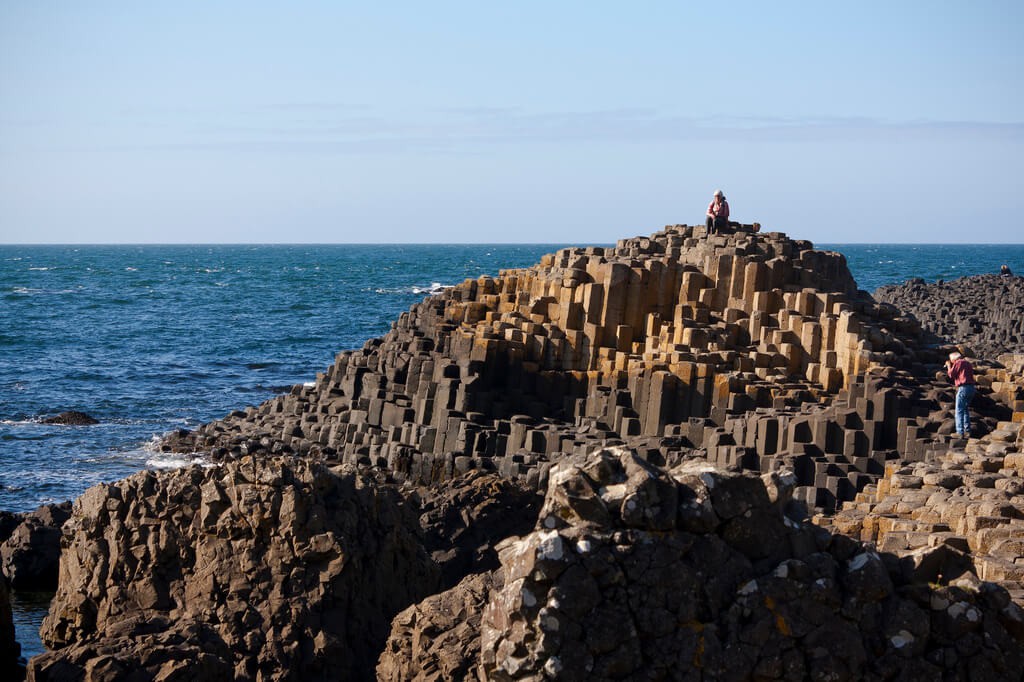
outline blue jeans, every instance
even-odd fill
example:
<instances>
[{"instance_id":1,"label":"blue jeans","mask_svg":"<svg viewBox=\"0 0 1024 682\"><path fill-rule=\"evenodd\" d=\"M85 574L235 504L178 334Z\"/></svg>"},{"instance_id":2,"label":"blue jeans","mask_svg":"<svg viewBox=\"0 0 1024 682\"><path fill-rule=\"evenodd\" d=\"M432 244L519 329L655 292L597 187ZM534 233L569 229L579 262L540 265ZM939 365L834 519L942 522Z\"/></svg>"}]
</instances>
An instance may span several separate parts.
<instances>
[{"instance_id":1,"label":"blue jeans","mask_svg":"<svg viewBox=\"0 0 1024 682\"><path fill-rule=\"evenodd\" d=\"M970 437L970 419L969 406L976 393L976 387L972 384L967 384L959 386L956 394L955 407L955 419L956 431L966 437Z\"/></svg>"}]
</instances>

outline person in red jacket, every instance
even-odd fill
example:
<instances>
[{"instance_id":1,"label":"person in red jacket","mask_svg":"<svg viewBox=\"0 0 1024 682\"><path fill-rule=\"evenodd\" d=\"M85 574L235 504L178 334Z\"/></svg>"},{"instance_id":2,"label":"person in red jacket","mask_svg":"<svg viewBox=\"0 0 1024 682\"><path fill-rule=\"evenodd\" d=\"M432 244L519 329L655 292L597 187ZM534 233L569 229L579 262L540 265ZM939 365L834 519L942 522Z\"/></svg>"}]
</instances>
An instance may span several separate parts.
<instances>
[{"instance_id":1,"label":"person in red jacket","mask_svg":"<svg viewBox=\"0 0 1024 682\"><path fill-rule=\"evenodd\" d=\"M729 225L729 206L721 189L715 191L713 199L709 205L706 214L706 226L709 234L713 234L717 232L722 231Z\"/></svg>"},{"instance_id":2,"label":"person in red jacket","mask_svg":"<svg viewBox=\"0 0 1024 682\"><path fill-rule=\"evenodd\" d=\"M970 435L970 419L969 406L976 393L976 386L973 368L970 362L965 359L960 352L956 351L950 353L945 365L947 373L957 389L955 403L955 431L962 437L967 439Z\"/></svg>"}]
</instances>

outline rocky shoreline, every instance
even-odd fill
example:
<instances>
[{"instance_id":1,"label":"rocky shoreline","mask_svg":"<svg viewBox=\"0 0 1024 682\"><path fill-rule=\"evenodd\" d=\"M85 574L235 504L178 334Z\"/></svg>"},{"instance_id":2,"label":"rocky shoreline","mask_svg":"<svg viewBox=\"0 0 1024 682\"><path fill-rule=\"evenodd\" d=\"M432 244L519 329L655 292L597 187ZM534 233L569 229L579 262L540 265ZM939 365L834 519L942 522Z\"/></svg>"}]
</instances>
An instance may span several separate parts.
<instances>
[{"instance_id":1,"label":"rocky shoreline","mask_svg":"<svg viewBox=\"0 0 1024 682\"><path fill-rule=\"evenodd\" d=\"M1020 316L989 311L981 336L951 338L943 321L968 303L936 304L912 282L888 298L859 292L842 256L749 224L710 237L702 226L675 226L607 248L565 248L530 268L467 281L411 307L385 336L340 354L315 383L164 441L165 450L204 453L215 466L137 475L84 493L64 525L58 591L42 632L50 652L29 661L31 680L550 679L883 679L933 677L1016 680L1024 669L1024 555L1020 523L1024 516L1024 364L1015 347ZM951 439L952 388L939 369L952 342L985 349L974 412L978 437L964 443Z\"/></svg>"}]
</instances>

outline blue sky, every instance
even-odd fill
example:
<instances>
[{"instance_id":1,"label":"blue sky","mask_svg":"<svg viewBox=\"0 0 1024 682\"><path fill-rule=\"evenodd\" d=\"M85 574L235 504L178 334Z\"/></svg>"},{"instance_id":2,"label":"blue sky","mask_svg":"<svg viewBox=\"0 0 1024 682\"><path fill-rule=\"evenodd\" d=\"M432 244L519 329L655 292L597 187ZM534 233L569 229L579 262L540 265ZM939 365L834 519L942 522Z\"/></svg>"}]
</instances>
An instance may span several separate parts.
<instances>
[{"instance_id":1,"label":"blue sky","mask_svg":"<svg viewBox=\"0 0 1024 682\"><path fill-rule=\"evenodd\" d=\"M24 2L0 0L0 243L133 242L529 242L600 243L657 230L665 224L699 222L714 188L726 191L735 219L820 242L1022 242L1024 208L1024 2L699 3L663 2L374 3Z\"/></svg>"}]
</instances>

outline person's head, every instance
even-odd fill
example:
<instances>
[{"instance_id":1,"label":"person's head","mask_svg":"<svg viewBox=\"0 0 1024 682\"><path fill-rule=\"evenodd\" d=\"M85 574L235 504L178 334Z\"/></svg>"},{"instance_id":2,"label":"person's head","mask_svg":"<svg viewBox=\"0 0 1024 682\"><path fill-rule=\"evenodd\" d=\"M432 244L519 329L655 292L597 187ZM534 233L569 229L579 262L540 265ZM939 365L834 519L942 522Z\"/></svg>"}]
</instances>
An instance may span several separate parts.
<instances>
[{"instance_id":1,"label":"person's head","mask_svg":"<svg viewBox=\"0 0 1024 682\"><path fill-rule=\"evenodd\" d=\"M723 194L722 190L719 189L714 192L714 199L717 201L724 201L725 199L724 192Z\"/></svg>"},{"instance_id":2,"label":"person's head","mask_svg":"<svg viewBox=\"0 0 1024 682\"><path fill-rule=\"evenodd\" d=\"M955 362L962 357L961 353L957 351L952 351L954 352L949 353L949 361L951 362Z\"/></svg>"}]
</instances>

